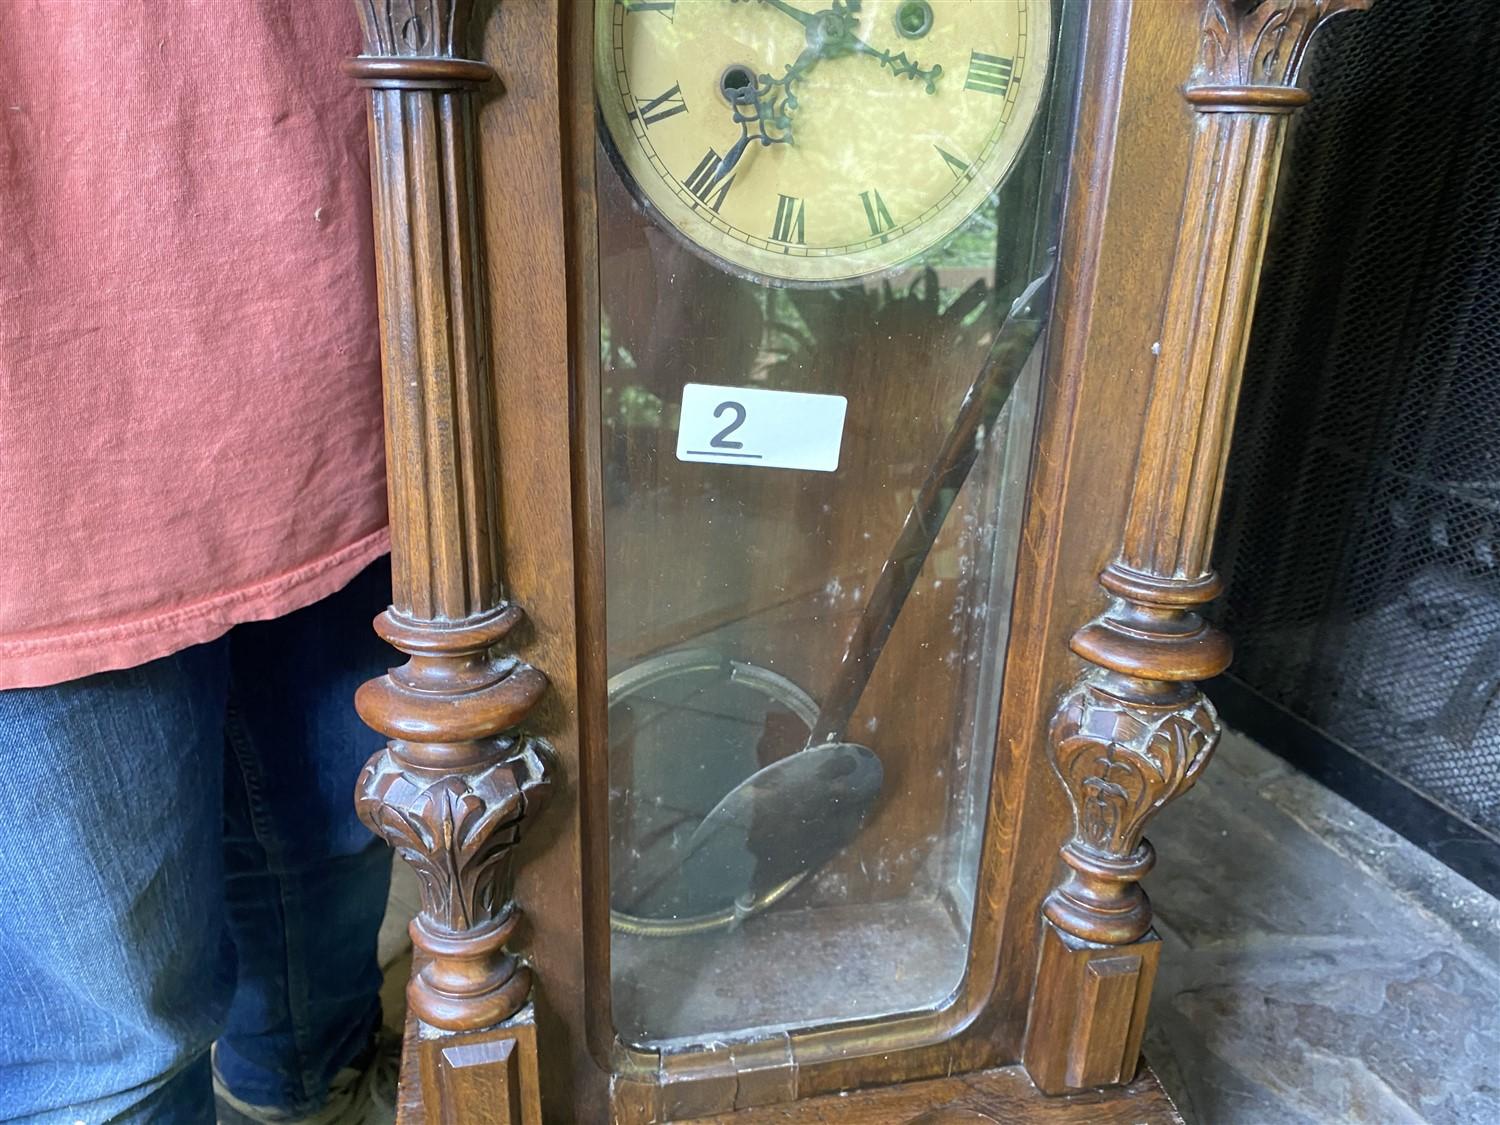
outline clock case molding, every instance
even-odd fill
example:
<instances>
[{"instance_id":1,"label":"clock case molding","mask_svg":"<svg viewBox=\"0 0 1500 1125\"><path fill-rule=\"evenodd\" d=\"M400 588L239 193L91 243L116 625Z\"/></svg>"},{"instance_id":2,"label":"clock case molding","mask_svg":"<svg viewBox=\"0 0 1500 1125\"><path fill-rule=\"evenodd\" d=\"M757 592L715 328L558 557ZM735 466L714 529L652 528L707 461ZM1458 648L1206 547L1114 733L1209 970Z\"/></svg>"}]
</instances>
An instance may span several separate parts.
<instances>
[{"instance_id":1,"label":"clock case molding","mask_svg":"<svg viewBox=\"0 0 1500 1125\"><path fill-rule=\"evenodd\" d=\"M1218 592L1209 557L1255 286L1288 115L1307 99L1295 82L1308 42L1324 20L1367 0L1200 0L1183 4L1098 0L1086 6L1081 87L1068 172L1061 258L1019 564L971 950L963 985L939 1010L666 1053L635 1050L615 1036L610 1016L609 927L592 5L568 0L355 0L366 42L344 70L368 89L393 546L394 603L376 629L410 660L360 690L359 712L391 741L359 778L359 813L422 877L400 1113L404 1122L662 1121L695 1119L848 1121L1172 1121L1173 1110L1137 1057L1159 947L1140 880L1153 861L1143 834L1156 810L1191 786L1217 741L1218 718L1193 684L1228 665L1229 642L1195 612Z\"/></svg>"}]
</instances>

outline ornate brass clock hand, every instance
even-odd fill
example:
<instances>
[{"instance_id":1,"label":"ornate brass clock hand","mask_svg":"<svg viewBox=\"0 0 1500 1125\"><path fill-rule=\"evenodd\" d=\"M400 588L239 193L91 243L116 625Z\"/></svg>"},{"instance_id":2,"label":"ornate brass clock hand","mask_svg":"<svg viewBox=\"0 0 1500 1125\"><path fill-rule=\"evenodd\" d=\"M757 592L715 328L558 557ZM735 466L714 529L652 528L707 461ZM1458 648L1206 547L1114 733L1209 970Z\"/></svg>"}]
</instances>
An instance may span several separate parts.
<instances>
[{"instance_id":1,"label":"ornate brass clock hand","mask_svg":"<svg viewBox=\"0 0 1500 1125\"><path fill-rule=\"evenodd\" d=\"M925 80L927 93L936 93L936 79L943 73L940 64L924 69L903 52L893 55L887 50L873 48L855 33L861 0L834 0L831 8L818 12L807 12L783 0L758 0L800 22L806 29L806 45L798 58L779 79L763 73L752 83L736 89L725 89L735 121L741 127L741 136L720 162L708 184L712 187L733 172L753 140L764 146L780 143L793 143L792 116L799 104L792 85L820 60L858 54L874 57L896 77ZM751 137L750 126L755 125L759 134Z\"/></svg>"},{"instance_id":2,"label":"ornate brass clock hand","mask_svg":"<svg viewBox=\"0 0 1500 1125\"><path fill-rule=\"evenodd\" d=\"M923 79L925 83L925 93L935 94L937 80L944 71L939 63L929 68L921 68L916 61L908 59L904 51L894 55L887 50L878 50L870 46L857 36L850 35L851 51L877 59L882 66L890 67L894 77L905 77L911 80Z\"/></svg>"},{"instance_id":3,"label":"ornate brass clock hand","mask_svg":"<svg viewBox=\"0 0 1500 1125\"><path fill-rule=\"evenodd\" d=\"M741 136L721 160L709 183L710 189L731 173L747 149L751 140L749 124L761 120L759 96L754 85L731 93L730 100L735 122L740 126ZM747 103L754 107L754 116L746 116L742 108ZM763 144L773 143L766 135L761 124L761 136L757 138ZM789 136L782 139L789 143Z\"/></svg>"},{"instance_id":4,"label":"ornate brass clock hand","mask_svg":"<svg viewBox=\"0 0 1500 1125\"><path fill-rule=\"evenodd\" d=\"M773 99L769 113L763 97L778 84L768 75L760 75L741 87L731 88L726 84L724 91L729 100L735 123L740 126L741 136L720 162L709 183L710 189L732 172L753 140L764 146L781 143L792 144L792 123L790 114L796 107L796 99L788 87L779 102ZM751 136L750 125L755 125L758 131L756 136ZM778 130L779 135L773 135L772 129Z\"/></svg>"},{"instance_id":5,"label":"ornate brass clock hand","mask_svg":"<svg viewBox=\"0 0 1500 1125\"><path fill-rule=\"evenodd\" d=\"M817 12L808 12L795 7L786 0L758 0L794 19L805 27L808 48L803 57L810 51L815 52L812 59L804 66L800 58L798 64L803 72L816 60L858 54L876 59L882 67L889 67L894 77L905 77L909 80L924 80L927 94L935 94L937 80L943 72L940 64L925 69L915 60L910 59L904 51L894 54L887 50L874 48L857 34L858 13L861 7L861 0L834 0L830 8Z\"/></svg>"},{"instance_id":6,"label":"ornate brass clock hand","mask_svg":"<svg viewBox=\"0 0 1500 1125\"><path fill-rule=\"evenodd\" d=\"M763 146L794 143L792 115L800 103L791 85L809 70L821 57L816 48L809 46L799 56L796 62L788 65L784 74L778 79L767 73L756 76L750 84L732 92L726 89L736 123L741 126L741 137L721 162L710 184L717 184L739 161L752 138ZM749 132L751 123L758 127L758 136L751 138ZM753 115L746 115L745 106L753 106Z\"/></svg>"}]
</instances>

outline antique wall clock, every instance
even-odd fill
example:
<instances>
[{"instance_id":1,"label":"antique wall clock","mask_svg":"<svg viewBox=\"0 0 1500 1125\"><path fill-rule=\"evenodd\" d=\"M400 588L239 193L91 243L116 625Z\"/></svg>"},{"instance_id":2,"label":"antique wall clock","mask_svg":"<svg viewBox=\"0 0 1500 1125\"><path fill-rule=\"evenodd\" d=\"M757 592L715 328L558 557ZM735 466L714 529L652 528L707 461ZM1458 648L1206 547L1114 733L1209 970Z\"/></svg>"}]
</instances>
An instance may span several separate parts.
<instances>
[{"instance_id":1,"label":"antique wall clock","mask_svg":"<svg viewBox=\"0 0 1500 1125\"><path fill-rule=\"evenodd\" d=\"M1212 752L1218 721L1193 682L1225 667L1229 644L1195 612L1217 589L1207 553L1277 161L1307 44L1322 20L1363 0L1158 3L1056 0L359 0L366 50L345 68L368 88L386 385L395 603L376 628L411 660L360 691L360 713L392 740L358 781L360 812L423 876L403 1083L403 1121L1170 1121L1175 1118L1138 1051L1159 948L1140 881L1153 860L1142 834L1155 810L1187 789Z\"/></svg>"}]
</instances>

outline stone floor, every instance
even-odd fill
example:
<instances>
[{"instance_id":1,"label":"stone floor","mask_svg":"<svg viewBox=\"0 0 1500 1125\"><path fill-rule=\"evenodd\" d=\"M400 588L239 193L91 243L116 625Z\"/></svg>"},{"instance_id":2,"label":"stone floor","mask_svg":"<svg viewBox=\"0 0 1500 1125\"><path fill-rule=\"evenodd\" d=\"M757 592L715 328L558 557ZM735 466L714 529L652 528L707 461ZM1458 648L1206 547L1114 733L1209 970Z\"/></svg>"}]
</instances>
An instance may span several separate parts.
<instances>
[{"instance_id":1,"label":"stone floor","mask_svg":"<svg viewBox=\"0 0 1500 1125\"><path fill-rule=\"evenodd\" d=\"M1159 816L1150 833L1162 859L1148 881L1164 946L1146 1046L1148 1056L1189 1123L1201 1125L1397 1125L1407 1122L1500 1124L1500 903L1256 744L1231 732L1193 792ZM398 863L382 946L389 968L388 1009L397 1010L406 973L404 927L417 905L415 876Z\"/></svg>"},{"instance_id":2,"label":"stone floor","mask_svg":"<svg viewBox=\"0 0 1500 1125\"><path fill-rule=\"evenodd\" d=\"M1244 737L1230 733L1194 791L1159 816L1150 834L1162 859L1147 883L1156 905L1157 927L1165 942L1146 1043L1147 1054L1187 1120L1212 1125L1500 1123L1500 903L1375 821Z\"/></svg>"}]
</instances>

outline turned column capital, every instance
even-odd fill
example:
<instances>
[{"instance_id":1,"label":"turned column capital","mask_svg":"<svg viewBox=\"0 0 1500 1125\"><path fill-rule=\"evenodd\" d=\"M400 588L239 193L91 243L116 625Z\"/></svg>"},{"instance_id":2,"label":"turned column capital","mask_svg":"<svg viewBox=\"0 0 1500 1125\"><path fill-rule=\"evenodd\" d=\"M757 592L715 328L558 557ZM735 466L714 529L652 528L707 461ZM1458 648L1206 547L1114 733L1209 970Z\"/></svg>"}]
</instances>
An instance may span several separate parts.
<instances>
[{"instance_id":1,"label":"turned column capital","mask_svg":"<svg viewBox=\"0 0 1500 1125\"><path fill-rule=\"evenodd\" d=\"M463 89L484 83L496 76L489 64L469 58L467 48L468 29L472 6L470 0L354 0L363 35L363 54L342 63L343 72L367 87L381 89Z\"/></svg>"},{"instance_id":2,"label":"turned column capital","mask_svg":"<svg viewBox=\"0 0 1500 1125\"><path fill-rule=\"evenodd\" d=\"M1267 113L1285 112L1306 103L1309 95L1297 86L1310 42L1327 20L1342 13L1367 9L1371 0L1207 0L1204 9L1197 65L1184 94L1198 108L1242 109Z\"/></svg>"},{"instance_id":3,"label":"turned column capital","mask_svg":"<svg viewBox=\"0 0 1500 1125\"><path fill-rule=\"evenodd\" d=\"M473 4L471 0L353 0L361 28L365 55L418 60L429 59L462 59L468 57L468 41Z\"/></svg>"}]
</instances>

